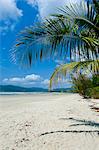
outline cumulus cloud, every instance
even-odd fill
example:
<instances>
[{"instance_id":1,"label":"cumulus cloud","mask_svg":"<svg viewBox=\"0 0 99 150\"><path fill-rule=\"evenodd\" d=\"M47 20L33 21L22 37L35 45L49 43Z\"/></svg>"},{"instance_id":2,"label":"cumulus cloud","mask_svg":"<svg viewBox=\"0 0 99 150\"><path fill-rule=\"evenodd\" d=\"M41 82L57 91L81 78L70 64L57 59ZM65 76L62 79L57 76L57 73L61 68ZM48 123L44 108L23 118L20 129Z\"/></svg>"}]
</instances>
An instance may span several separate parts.
<instances>
[{"instance_id":1,"label":"cumulus cloud","mask_svg":"<svg viewBox=\"0 0 99 150\"><path fill-rule=\"evenodd\" d=\"M71 3L77 3L81 1L82 0L74 0L76 1L72 0L26 0L28 4L32 5L33 7L36 6L38 7L39 14L42 19L46 18L47 17L51 14L56 12L57 10L57 8L67 5L69 5Z\"/></svg>"},{"instance_id":2,"label":"cumulus cloud","mask_svg":"<svg viewBox=\"0 0 99 150\"><path fill-rule=\"evenodd\" d=\"M28 84L36 82L41 80L41 79L40 75L32 74L30 75L28 75L24 77L20 77L19 79L19 77L7 78L3 79L3 82L6 83L22 83L20 84L24 83L24 84L28 83L26 84L30 83Z\"/></svg>"},{"instance_id":3,"label":"cumulus cloud","mask_svg":"<svg viewBox=\"0 0 99 150\"><path fill-rule=\"evenodd\" d=\"M23 77L16 77L8 78L4 78L2 81L3 84L8 84L22 86L28 86L26 87L30 86L28 87L34 86L38 86L39 87L43 86L47 88L49 84L50 80L49 82L49 79L45 79L40 76L41 75L33 74L29 74L31 75L27 75Z\"/></svg>"},{"instance_id":4,"label":"cumulus cloud","mask_svg":"<svg viewBox=\"0 0 99 150\"><path fill-rule=\"evenodd\" d=\"M50 82L49 79L46 79L42 81L41 84L46 85L44 86L48 86Z\"/></svg>"},{"instance_id":5,"label":"cumulus cloud","mask_svg":"<svg viewBox=\"0 0 99 150\"><path fill-rule=\"evenodd\" d=\"M16 78L12 78L8 79L8 81L13 82L21 82L25 81L25 78L20 78L14 77Z\"/></svg>"},{"instance_id":6,"label":"cumulus cloud","mask_svg":"<svg viewBox=\"0 0 99 150\"><path fill-rule=\"evenodd\" d=\"M9 18L10 19L16 20L20 17L22 16L22 10L18 8L15 0L0 0L0 20L4 20Z\"/></svg>"},{"instance_id":7,"label":"cumulus cloud","mask_svg":"<svg viewBox=\"0 0 99 150\"><path fill-rule=\"evenodd\" d=\"M2 80L4 81L2 82L7 82L8 80L8 78L6 78Z\"/></svg>"},{"instance_id":8,"label":"cumulus cloud","mask_svg":"<svg viewBox=\"0 0 99 150\"><path fill-rule=\"evenodd\" d=\"M34 6L38 5L37 4L37 0L26 0L27 2L27 4Z\"/></svg>"},{"instance_id":9,"label":"cumulus cloud","mask_svg":"<svg viewBox=\"0 0 99 150\"><path fill-rule=\"evenodd\" d=\"M17 0L0 0L0 21L1 27L0 28L0 32L5 32L9 30L9 28L12 32L14 28L18 19L22 16L23 16L22 10L17 7Z\"/></svg>"},{"instance_id":10,"label":"cumulus cloud","mask_svg":"<svg viewBox=\"0 0 99 150\"><path fill-rule=\"evenodd\" d=\"M23 86L28 87L34 87L32 86L37 87L41 87L48 88L49 86L50 81L49 79L45 79L40 76L41 75L32 74L31 75L27 75L23 77L19 77L5 78L2 80L2 84L6 85L10 84L11 85ZM58 87L65 87L71 85L70 80L71 82L71 79L69 75L67 75L67 78L64 78L60 79L59 77L58 82L55 86L55 88Z\"/></svg>"},{"instance_id":11,"label":"cumulus cloud","mask_svg":"<svg viewBox=\"0 0 99 150\"><path fill-rule=\"evenodd\" d=\"M37 81L41 79L40 75L30 74L32 75L28 75L24 78L28 81Z\"/></svg>"}]
</instances>

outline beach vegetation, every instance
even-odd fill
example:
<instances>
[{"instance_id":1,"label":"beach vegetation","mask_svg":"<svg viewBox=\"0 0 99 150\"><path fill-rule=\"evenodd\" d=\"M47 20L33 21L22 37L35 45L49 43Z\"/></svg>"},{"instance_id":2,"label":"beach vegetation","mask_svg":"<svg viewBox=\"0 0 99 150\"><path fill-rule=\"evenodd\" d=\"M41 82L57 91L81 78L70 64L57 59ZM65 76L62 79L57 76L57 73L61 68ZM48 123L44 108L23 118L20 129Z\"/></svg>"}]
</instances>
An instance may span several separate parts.
<instances>
[{"instance_id":1,"label":"beach vegetation","mask_svg":"<svg viewBox=\"0 0 99 150\"><path fill-rule=\"evenodd\" d=\"M99 2L95 0L91 1L93 2L87 1L83 1L79 4L70 4L70 6L65 6L61 8L58 9L58 13L52 15L47 19L44 21L39 23L35 26L32 26L27 28L23 31L21 32L13 49L12 56L13 60L16 61L20 62L20 65L31 66L36 60L40 61L46 58L61 58L63 59L65 63L57 68L55 70L50 79L50 90L55 82L56 84L62 76L66 76L67 72L68 72L73 75L76 71L76 73L80 73L84 72L91 75L94 79L94 75L98 75L99 73L99 49L98 51L99 45ZM82 79L83 76L84 79L82 85L83 91L86 96L85 91L84 82L88 82L88 90L92 86L90 82L91 79L87 79L86 77L82 75L82 76L78 77L78 81L74 77L73 81L73 83L75 79L79 84ZM67 65L66 61L69 56L69 62ZM96 77L94 80L94 84L97 84ZM94 93L98 89L95 87L94 91L91 93Z\"/></svg>"},{"instance_id":2,"label":"beach vegetation","mask_svg":"<svg viewBox=\"0 0 99 150\"><path fill-rule=\"evenodd\" d=\"M72 80L73 86L72 87L73 91L78 93L85 98L92 98L99 99L99 82L95 80L99 80L99 74L98 76L96 75L97 76L94 75L90 78L85 75L81 74L78 74L75 78L73 75Z\"/></svg>"}]
</instances>

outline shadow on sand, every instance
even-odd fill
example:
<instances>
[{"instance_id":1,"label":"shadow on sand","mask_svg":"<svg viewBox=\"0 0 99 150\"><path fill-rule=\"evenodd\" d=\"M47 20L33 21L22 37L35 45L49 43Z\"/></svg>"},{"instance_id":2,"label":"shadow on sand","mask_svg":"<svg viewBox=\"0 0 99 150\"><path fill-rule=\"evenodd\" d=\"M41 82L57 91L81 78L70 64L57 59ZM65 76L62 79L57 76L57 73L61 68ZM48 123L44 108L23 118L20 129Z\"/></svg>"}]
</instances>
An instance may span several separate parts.
<instances>
[{"instance_id":1,"label":"shadow on sand","mask_svg":"<svg viewBox=\"0 0 99 150\"><path fill-rule=\"evenodd\" d=\"M99 129L99 123L97 123L93 121L84 120L72 118L60 118L60 120L71 120L76 122L78 122L69 126L79 126L84 125L85 126L98 127Z\"/></svg>"},{"instance_id":2,"label":"shadow on sand","mask_svg":"<svg viewBox=\"0 0 99 150\"><path fill-rule=\"evenodd\" d=\"M99 130L64 130L66 131L62 130L57 130L59 131L54 131L42 133L40 136L51 134L58 133L76 133L74 134L79 133L90 133L88 134L92 135L96 133L99 137ZM72 118L60 118L60 120L71 120L77 122L79 122L71 125L69 126L78 126L82 125L94 127L99 127L99 123L93 122L95 121L90 121L78 119Z\"/></svg>"}]
</instances>

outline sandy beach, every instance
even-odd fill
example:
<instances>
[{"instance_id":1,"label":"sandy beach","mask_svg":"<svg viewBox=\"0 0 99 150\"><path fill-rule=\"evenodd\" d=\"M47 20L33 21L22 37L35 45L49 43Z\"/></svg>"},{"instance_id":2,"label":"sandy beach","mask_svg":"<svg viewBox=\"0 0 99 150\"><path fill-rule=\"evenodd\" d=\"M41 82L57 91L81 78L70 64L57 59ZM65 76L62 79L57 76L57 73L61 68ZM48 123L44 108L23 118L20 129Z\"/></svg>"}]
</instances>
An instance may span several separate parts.
<instances>
[{"instance_id":1,"label":"sandy beach","mask_svg":"<svg viewBox=\"0 0 99 150\"><path fill-rule=\"evenodd\" d=\"M99 107L99 100L86 100L81 97L77 94L55 94L51 93L47 94L41 94L25 95L12 95L0 96L0 150L99 150L99 113L94 111L89 107L93 105Z\"/></svg>"}]
</instances>

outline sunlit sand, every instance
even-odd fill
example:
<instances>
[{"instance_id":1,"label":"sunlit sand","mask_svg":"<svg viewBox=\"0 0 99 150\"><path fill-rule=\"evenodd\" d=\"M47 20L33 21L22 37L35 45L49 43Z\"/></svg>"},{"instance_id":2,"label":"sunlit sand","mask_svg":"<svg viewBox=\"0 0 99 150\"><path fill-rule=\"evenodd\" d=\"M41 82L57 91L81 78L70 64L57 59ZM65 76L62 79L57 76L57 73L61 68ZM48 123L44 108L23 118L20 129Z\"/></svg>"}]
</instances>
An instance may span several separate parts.
<instances>
[{"instance_id":1,"label":"sunlit sand","mask_svg":"<svg viewBox=\"0 0 99 150\"><path fill-rule=\"evenodd\" d=\"M81 97L77 94L36 94L32 95L20 95L0 96L0 150L99 150L99 114L89 107L93 105L99 107L99 100L86 100Z\"/></svg>"}]
</instances>

